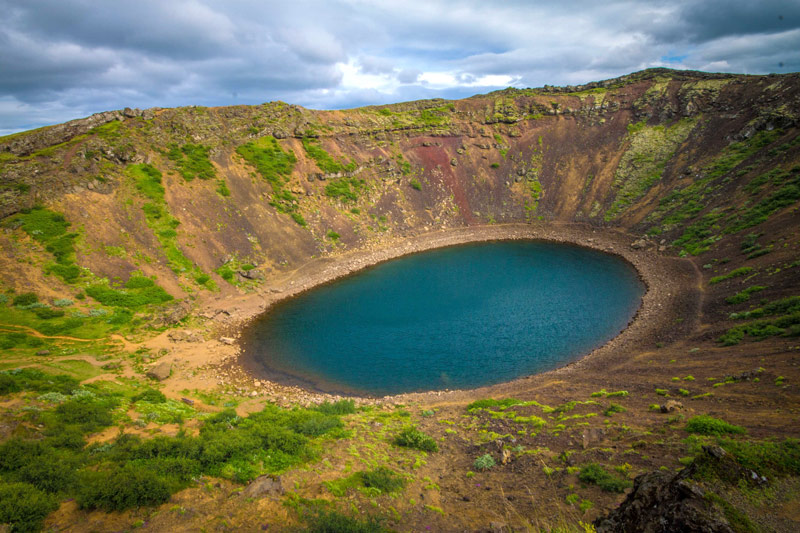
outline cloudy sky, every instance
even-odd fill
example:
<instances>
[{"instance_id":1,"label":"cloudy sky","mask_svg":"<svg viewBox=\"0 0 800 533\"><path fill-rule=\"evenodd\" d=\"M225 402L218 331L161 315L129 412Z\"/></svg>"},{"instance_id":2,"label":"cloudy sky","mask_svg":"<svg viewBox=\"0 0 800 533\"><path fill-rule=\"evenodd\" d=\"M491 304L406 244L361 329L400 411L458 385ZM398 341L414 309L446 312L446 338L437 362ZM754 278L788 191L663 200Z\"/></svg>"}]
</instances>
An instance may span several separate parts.
<instances>
[{"instance_id":1,"label":"cloudy sky","mask_svg":"<svg viewBox=\"0 0 800 533\"><path fill-rule=\"evenodd\" d=\"M573 0L420 0L0 0L0 135L124 107L251 104L280 100L322 110L436 97L459 98L500 88L574 84L609 78L652 66L756 74L800 71L800 1L796 0Z\"/></svg>"}]
</instances>

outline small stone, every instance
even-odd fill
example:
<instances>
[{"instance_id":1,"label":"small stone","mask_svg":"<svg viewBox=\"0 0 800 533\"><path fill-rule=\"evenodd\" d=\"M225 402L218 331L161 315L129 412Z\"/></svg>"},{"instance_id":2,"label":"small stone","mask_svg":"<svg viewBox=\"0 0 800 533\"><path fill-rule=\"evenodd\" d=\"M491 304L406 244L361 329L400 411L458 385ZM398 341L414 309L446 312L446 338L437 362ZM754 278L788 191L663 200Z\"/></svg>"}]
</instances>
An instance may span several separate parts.
<instances>
[{"instance_id":1,"label":"small stone","mask_svg":"<svg viewBox=\"0 0 800 533\"><path fill-rule=\"evenodd\" d=\"M219 341L223 344L227 345L231 345L235 344L235 339L228 337L220 337Z\"/></svg>"},{"instance_id":2,"label":"small stone","mask_svg":"<svg viewBox=\"0 0 800 533\"><path fill-rule=\"evenodd\" d=\"M182 396L181 401L184 403L191 406L194 405L195 401L191 399L183 397Z\"/></svg>"},{"instance_id":3,"label":"small stone","mask_svg":"<svg viewBox=\"0 0 800 533\"><path fill-rule=\"evenodd\" d=\"M674 400L668 400L665 404L660 406L661 413L669 413L673 412L677 410L682 410L683 408L682 403Z\"/></svg>"},{"instance_id":4,"label":"small stone","mask_svg":"<svg viewBox=\"0 0 800 533\"><path fill-rule=\"evenodd\" d=\"M36 352L36 355L41 356L45 356L50 354L50 351L45 349L44 350L40 350Z\"/></svg>"}]
</instances>

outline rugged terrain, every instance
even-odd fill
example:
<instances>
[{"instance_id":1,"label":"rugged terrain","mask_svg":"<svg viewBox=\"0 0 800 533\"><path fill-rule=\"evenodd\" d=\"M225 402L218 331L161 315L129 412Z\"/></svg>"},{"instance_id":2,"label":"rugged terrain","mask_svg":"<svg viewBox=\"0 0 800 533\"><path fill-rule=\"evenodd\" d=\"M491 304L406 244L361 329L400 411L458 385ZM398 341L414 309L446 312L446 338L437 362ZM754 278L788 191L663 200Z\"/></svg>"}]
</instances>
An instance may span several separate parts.
<instances>
[{"instance_id":1,"label":"rugged terrain","mask_svg":"<svg viewBox=\"0 0 800 533\"><path fill-rule=\"evenodd\" d=\"M68 531L166 530L282 530L350 520L359 510L382 521L357 527L405 531L550 530L619 530L643 520L636 499L670 509L676 523L703 523L706 531L794 531L799 527L800 453L798 447L800 292L800 75L743 76L653 69L589 85L501 91L458 101L432 100L340 111L315 111L277 102L254 106L116 111L0 138L0 371L0 445L47 465L47 457L72 466L57 480L31 472L24 459L0 460L0 496L24 493L31 502L29 518L18 518L0 504L0 521ZM619 254L635 264L649 288L636 319L624 334L572 366L495 387L347 401L266 381L236 352L235 335L244 323L280 298L397 255L449 244L497 238L543 238L569 241ZM129 474L130 463L149 474L146 495L113 493L115 481ZM434 439L410 439L417 448L396 445L397 434L412 426ZM635 489L618 515L606 519L639 474ZM79 435L70 446L52 441L59 432ZM264 435L294 435L277 444Z\"/></svg>"}]
</instances>

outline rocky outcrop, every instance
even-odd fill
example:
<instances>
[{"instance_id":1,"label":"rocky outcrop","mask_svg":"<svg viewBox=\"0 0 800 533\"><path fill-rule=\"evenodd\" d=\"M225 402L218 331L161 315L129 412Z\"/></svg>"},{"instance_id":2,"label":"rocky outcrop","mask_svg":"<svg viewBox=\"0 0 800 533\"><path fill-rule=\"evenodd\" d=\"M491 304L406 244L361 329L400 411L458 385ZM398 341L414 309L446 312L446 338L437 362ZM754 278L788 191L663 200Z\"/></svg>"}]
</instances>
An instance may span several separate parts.
<instances>
[{"instance_id":1,"label":"rocky outcrop","mask_svg":"<svg viewBox=\"0 0 800 533\"><path fill-rule=\"evenodd\" d=\"M633 489L619 507L604 517L597 518L594 524L598 533L733 533L734 531L719 506L714 503L714 496L709 489L694 480L701 471L707 477L717 478L720 474L728 481L762 484L767 481L757 474L744 468L729 454L719 447L704 447L702 454L688 467L675 474L658 471L640 475L634 481Z\"/></svg>"},{"instance_id":2,"label":"rocky outcrop","mask_svg":"<svg viewBox=\"0 0 800 533\"><path fill-rule=\"evenodd\" d=\"M88 117L74 120L61 124L42 128L21 136L15 136L8 142L0 146L0 151L5 151L20 156L25 156L42 149L68 141L76 136L85 134L94 128L113 121L129 118L141 117L146 120L154 118L157 108L143 110L126 108L124 110L108 111L94 114Z\"/></svg>"}]
</instances>

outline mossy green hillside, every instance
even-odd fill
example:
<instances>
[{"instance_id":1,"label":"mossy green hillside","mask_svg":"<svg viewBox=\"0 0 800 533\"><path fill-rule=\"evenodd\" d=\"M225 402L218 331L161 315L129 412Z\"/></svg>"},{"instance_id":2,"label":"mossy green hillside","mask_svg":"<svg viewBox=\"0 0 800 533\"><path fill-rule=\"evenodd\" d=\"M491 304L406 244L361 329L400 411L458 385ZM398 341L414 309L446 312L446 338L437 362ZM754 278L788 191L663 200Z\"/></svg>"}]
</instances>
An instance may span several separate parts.
<instances>
[{"instance_id":1,"label":"mossy green hillside","mask_svg":"<svg viewBox=\"0 0 800 533\"><path fill-rule=\"evenodd\" d=\"M666 165L685 141L695 126L697 120L686 118L669 126L659 125L650 126L643 122L632 125L629 129L629 147L625 152L615 174L613 185L615 196L611 205L604 215L606 221L614 220L629 206L639 199L654 185L660 181Z\"/></svg>"},{"instance_id":2,"label":"mossy green hillside","mask_svg":"<svg viewBox=\"0 0 800 533\"><path fill-rule=\"evenodd\" d=\"M172 271L178 275L185 275L192 282L213 290L215 287L212 281L201 269L185 256L177 241L177 229L180 223L170 212L165 199L165 191L162 181L162 174L157 168L148 164L135 164L127 167L127 173L132 179L136 189L147 201L142 207L147 223L157 239Z\"/></svg>"}]
</instances>

